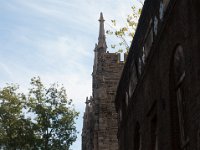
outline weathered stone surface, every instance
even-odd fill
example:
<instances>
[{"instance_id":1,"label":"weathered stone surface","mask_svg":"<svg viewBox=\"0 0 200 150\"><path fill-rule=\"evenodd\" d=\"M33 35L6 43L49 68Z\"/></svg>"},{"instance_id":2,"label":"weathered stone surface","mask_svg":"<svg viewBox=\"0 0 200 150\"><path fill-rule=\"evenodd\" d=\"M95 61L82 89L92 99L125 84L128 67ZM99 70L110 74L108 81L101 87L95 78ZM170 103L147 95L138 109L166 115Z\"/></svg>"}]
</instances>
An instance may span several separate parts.
<instances>
[{"instance_id":1,"label":"weathered stone surface","mask_svg":"<svg viewBox=\"0 0 200 150\"><path fill-rule=\"evenodd\" d=\"M118 150L117 131L117 114L114 105L114 101L117 88L118 82L120 78L124 63L125 62L119 61L119 54L106 52L107 47L105 39L104 22L102 13L99 20L100 22L99 41L94 50L95 54L93 70L92 77L93 75L93 87L92 85L93 94L90 100L86 100L86 109L84 115L84 119L82 135L82 150Z\"/></svg>"}]
</instances>

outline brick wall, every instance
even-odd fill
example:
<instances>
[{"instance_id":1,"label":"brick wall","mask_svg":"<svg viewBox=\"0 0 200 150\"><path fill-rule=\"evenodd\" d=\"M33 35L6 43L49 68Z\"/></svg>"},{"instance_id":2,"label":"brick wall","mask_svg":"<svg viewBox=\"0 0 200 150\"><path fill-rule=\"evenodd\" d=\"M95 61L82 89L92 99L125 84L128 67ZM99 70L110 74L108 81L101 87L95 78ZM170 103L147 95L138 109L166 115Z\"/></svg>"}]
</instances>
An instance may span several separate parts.
<instances>
[{"instance_id":1,"label":"brick wall","mask_svg":"<svg viewBox=\"0 0 200 150\"><path fill-rule=\"evenodd\" d=\"M196 150L200 149L200 103L200 82L199 78L200 74L200 33L199 29L200 23L200 15L199 11L200 3L198 0L163 0L154 0L156 1L146 0L144 6L137 30L124 68L117 92L115 103L118 114L119 135L118 135L120 150L156 150L154 149L163 150ZM176 64L173 60L178 59L183 65L183 77L180 81L180 83L176 83L176 65L180 68L180 64ZM181 47L183 55L183 60L176 56L176 51Z\"/></svg>"}]
</instances>

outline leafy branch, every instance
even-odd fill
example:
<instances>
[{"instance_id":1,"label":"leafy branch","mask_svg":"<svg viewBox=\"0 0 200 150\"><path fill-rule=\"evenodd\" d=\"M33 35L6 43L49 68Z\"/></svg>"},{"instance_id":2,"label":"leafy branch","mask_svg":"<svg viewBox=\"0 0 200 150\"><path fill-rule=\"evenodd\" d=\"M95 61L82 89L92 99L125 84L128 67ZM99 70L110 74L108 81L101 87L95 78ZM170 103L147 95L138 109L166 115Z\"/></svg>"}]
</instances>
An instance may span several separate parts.
<instances>
[{"instance_id":1,"label":"leafy branch","mask_svg":"<svg viewBox=\"0 0 200 150\"><path fill-rule=\"evenodd\" d=\"M111 47L113 50L114 48L117 53L128 52L130 47L131 41L133 39L137 25L139 17L140 17L141 11L143 9L139 8L138 10L135 6L132 6L131 9L131 14L127 15L126 19L126 23L121 27L118 27L118 22L115 20L111 20L111 25L108 25L112 28L111 29L106 31L106 33L107 35L117 37L118 40L119 38L119 42L114 44L111 44ZM139 3L141 3L142 7L144 2L143 0L139 0Z\"/></svg>"}]
</instances>

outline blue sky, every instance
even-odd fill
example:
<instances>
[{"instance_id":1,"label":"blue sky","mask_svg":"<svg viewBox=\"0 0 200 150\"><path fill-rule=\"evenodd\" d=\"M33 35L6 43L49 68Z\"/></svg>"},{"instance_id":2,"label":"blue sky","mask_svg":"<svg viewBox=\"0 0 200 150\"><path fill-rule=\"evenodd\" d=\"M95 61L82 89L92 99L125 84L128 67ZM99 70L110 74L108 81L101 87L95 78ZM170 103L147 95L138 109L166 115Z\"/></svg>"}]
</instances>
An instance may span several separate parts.
<instances>
[{"instance_id":1,"label":"blue sky","mask_svg":"<svg viewBox=\"0 0 200 150\"><path fill-rule=\"evenodd\" d=\"M81 150L81 140L82 118L85 105L84 103L86 96L91 96L92 84L91 76L93 63L93 50L98 38L99 23L98 22L100 12L103 12L105 20L105 28L109 29L110 20L115 19L119 22L119 26L125 22L126 15L130 13L134 0L0 0L0 72L0 87L4 86L8 83L18 83L23 91L27 91L28 86L31 78L35 76L40 76L41 78L47 85L54 82L57 82L64 85L67 90L69 99L73 99L76 109L81 112L78 120L77 121L77 127L80 133L76 142L72 147L73 150ZM113 41L111 38L107 37L107 45L109 46Z\"/></svg>"}]
</instances>

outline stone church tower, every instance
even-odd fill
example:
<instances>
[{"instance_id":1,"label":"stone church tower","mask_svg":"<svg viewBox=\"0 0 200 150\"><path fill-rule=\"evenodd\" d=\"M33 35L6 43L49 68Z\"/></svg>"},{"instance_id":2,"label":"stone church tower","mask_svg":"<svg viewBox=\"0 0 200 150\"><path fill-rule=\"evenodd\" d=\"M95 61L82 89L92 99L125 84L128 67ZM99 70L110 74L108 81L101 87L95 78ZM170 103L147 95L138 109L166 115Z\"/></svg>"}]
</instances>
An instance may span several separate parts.
<instances>
[{"instance_id":1,"label":"stone church tower","mask_svg":"<svg viewBox=\"0 0 200 150\"><path fill-rule=\"evenodd\" d=\"M82 135L82 150L118 150L117 131L118 130L117 125L117 114L115 108L114 103L118 82L119 81L124 64L124 62L120 60L120 54L112 53L107 52L107 46L105 37L104 22L103 14L101 12L99 21L100 23L98 42L95 47L94 52L94 61L92 77L93 77L92 93L91 97L86 99L86 106L84 116Z\"/></svg>"}]
</instances>

